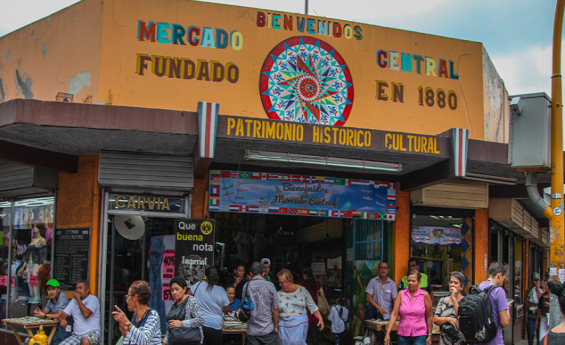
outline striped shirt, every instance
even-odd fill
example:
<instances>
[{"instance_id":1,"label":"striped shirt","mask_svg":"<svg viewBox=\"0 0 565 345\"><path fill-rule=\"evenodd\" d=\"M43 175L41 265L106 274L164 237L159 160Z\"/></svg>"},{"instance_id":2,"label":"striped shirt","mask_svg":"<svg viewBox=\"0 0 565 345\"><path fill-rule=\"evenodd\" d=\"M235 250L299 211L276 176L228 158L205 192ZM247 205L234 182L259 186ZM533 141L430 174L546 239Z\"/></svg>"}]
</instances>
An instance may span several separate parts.
<instances>
[{"instance_id":1,"label":"striped shirt","mask_svg":"<svg viewBox=\"0 0 565 345\"><path fill-rule=\"evenodd\" d=\"M161 338L160 319L158 314L155 310L151 310L144 325L139 328L132 326L132 327L125 337L123 341L124 345L161 345Z\"/></svg>"},{"instance_id":2,"label":"striped shirt","mask_svg":"<svg viewBox=\"0 0 565 345\"><path fill-rule=\"evenodd\" d=\"M271 333L274 329L273 308L279 306L279 298L273 283L267 281L260 276L255 276L243 289L243 298L245 296L247 289L254 305L254 309L251 313L251 316L247 324L247 334L253 336L262 336Z\"/></svg>"},{"instance_id":3,"label":"striped shirt","mask_svg":"<svg viewBox=\"0 0 565 345\"><path fill-rule=\"evenodd\" d=\"M203 313L201 308L197 300L192 296L187 296L188 301L185 307L185 320L182 319L183 327L188 328L199 328L201 337L201 344L204 337L202 327L205 321ZM169 330L167 330L167 333L162 343L169 344Z\"/></svg>"}]
</instances>

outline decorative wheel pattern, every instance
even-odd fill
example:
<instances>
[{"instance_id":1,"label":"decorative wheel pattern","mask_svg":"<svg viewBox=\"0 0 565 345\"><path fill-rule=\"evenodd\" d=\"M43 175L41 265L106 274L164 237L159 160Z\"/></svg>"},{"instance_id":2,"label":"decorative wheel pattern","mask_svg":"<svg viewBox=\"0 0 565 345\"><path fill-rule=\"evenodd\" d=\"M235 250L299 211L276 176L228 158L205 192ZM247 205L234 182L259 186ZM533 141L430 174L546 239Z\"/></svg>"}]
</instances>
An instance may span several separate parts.
<instances>
[{"instance_id":1,"label":"decorative wheel pattern","mask_svg":"<svg viewBox=\"0 0 565 345\"><path fill-rule=\"evenodd\" d=\"M354 92L352 77L348 67L339 53L329 44L321 40L311 37L293 37L282 42L273 49L267 58L263 66L260 81L260 88L263 105L271 119L318 124L341 126L347 121L353 104Z\"/></svg>"}]
</instances>

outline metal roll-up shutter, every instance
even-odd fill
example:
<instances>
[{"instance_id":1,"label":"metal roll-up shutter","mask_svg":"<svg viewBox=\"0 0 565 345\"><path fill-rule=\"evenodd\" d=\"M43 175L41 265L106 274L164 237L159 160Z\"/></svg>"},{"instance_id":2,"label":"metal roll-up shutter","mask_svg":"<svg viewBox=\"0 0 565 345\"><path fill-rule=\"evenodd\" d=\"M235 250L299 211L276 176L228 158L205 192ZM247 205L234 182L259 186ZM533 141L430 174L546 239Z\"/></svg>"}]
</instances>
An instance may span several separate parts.
<instances>
[{"instance_id":1,"label":"metal roll-up shutter","mask_svg":"<svg viewBox=\"0 0 565 345\"><path fill-rule=\"evenodd\" d=\"M150 154L142 154L122 152L112 152L104 151L100 153L99 172L98 180L100 185L104 187L129 187L159 190L182 191L190 191L193 186L193 161L191 156L177 156Z\"/></svg>"},{"instance_id":2,"label":"metal roll-up shutter","mask_svg":"<svg viewBox=\"0 0 565 345\"><path fill-rule=\"evenodd\" d=\"M57 188L57 172L42 169L35 167L5 162L0 162L0 198L4 198L21 196L45 193L46 192L51 191Z\"/></svg>"}]
</instances>

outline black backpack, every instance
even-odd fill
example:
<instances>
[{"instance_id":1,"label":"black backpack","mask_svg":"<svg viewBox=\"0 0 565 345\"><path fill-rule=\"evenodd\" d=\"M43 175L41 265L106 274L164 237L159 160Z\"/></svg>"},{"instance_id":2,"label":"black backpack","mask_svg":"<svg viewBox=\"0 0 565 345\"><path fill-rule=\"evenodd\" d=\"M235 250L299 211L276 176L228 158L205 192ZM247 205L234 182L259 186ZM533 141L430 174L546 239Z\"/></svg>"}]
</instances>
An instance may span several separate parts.
<instances>
[{"instance_id":1,"label":"black backpack","mask_svg":"<svg viewBox=\"0 0 565 345\"><path fill-rule=\"evenodd\" d=\"M470 294L464 297L459 303L458 314L459 326L462 336L462 340L469 344L478 343L487 343L491 341L496 337L498 329L498 325L494 322L492 305L490 297L490 293L500 286L494 285L490 286L484 292L476 285L471 287Z\"/></svg>"}]
</instances>

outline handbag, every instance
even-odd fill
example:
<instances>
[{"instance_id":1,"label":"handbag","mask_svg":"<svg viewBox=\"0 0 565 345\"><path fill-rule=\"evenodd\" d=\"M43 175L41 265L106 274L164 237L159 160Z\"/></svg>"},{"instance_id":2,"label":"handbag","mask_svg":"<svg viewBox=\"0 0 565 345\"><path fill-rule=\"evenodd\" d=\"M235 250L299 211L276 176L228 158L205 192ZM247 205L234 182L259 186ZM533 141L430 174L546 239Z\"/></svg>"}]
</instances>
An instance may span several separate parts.
<instances>
[{"instance_id":1,"label":"handbag","mask_svg":"<svg viewBox=\"0 0 565 345\"><path fill-rule=\"evenodd\" d=\"M445 334L453 341L451 342L455 342L461 339L461 334L459 330L455 328L452 324L448 323L446 323L440 326L440 330L441 334Z\"/></svg>"},{"instance_id":2,"label":"handbag","mask_svg":"<svg viewBox=\"0 0 565 345\"><path fill-rule=\"evenodd\" d=\"M326 315L329 313L330 309L329 305L325 296L323 289L321 286L317 293L317 303L319 310L322 315Z\"/></svg>"},{"instance_id":3,"label":"handbag","mask_svg":"<svg viewBox=\"0 0 565 345\"><path fill-rule=\"evenodd\" d=\"M178 328L173 328L169 330L170 344L185 343L196 341L201 341L201 337L200 328L191 328L182 327ZM189 295L185 300L175 311L177 314L172 316L170 310L168 315L167 320L168 321L171 319L186 320L186 310L185 308L189 298L195 298ZM172 307L171 305L171 310L176 307L174 303ZM184 315L184 317L180 318L179 315Z\"/></svg>"},{"instance_id":4,"label":"handbag","mask_svg":"<svg viewBox=\"0 0 565 345\"><path fill-rule=\"evenodd\" d=\"M249 283L247 283L244 287L245 291L241 303L242 301L242 306L240 311L237 316L240 322L247 323L251 315L251 311L254 309L254 305L251 298L248 293L248 287Z\"/></svg>"}]
</instances>

